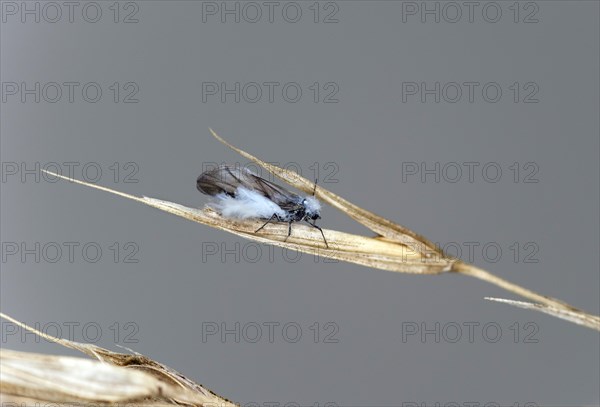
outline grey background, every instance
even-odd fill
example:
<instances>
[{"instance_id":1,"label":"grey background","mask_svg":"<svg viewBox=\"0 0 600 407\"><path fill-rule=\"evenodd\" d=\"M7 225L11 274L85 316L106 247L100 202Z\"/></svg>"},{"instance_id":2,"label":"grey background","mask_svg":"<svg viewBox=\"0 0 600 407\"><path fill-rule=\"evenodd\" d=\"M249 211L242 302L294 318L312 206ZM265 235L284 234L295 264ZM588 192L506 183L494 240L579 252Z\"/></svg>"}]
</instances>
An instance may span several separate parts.
<instances>
[{"instance_id":1,"label":"grey background","mask_svg":"<svg viewBox=\"0 0 600 407\"><path fill-rule=\"evenodd\" d=\"M312 178L311 163L336 163L338 182L323 185L359 205L405 225L440 243L496 242L504 252L495 264L475 251L475 263L504 278L599 314L599 17L598 1L537 1L537 23L512 22L511 2L498 2L504 13L499 23L487 23L476 10L474 22L422 22L412 15L402 22L402 1L338 1L337 23L313 23L312 2L298 2L304 13L299 23L288 23L276 12L274 21L220 23L218 16L202 20L202 2L137 1L139 23L114 23L110 3L100 2L104 15L98 23L88 23L76 12L74 23L22 22L10 15L1 27L1 82L98 82L104 91L100 102L37 102L11 97L1 104L1 159L3 163L96 162L104 169L100 184L133 194L151 196L201 208L206 200L193 185L205 162L246 162L209 136L209 126L234 144L268 161L297 164ZM67 336L66 322L95 323L103 329L97 344L117 350L124 345L171 366L222 395L241 403L292 402L304 405L389 406L412 402L566 405L599 403L599 333L543 315L484 301L483 296L515 297L486 283L454 275L420 276L396 274L343 263L324 263L304 254L296 263L286 262L277 248L270 262L266 245L258 262L208 255L203 262L203 243L253 249L243 239L168 215L121 198L66 182L53 183L3 174L1 205L3 243L96 242L105 250L96 264L83 259L79 250L71 264L64 254L56 263L10 255L1 265L1 311L30 324L59 324ZM414 97L402 103L402 82L498 82L504 91L501 101L492 104L477 96L474 103L421 102ZM202 101L202 82L253 82L298 82L304 91L301 101L220 102L216 96ZM402 163L469 162L497 162L504 171L499 183L486 182L477 172L474 182L419 181L417 176L402 180ZM256 343L211 337L202 343L202 325L206 323L298 323L304 331L298 343L288 343L277 329L273 344L264 336ZM411 336L402 341L403 323L457 324L465 328L457 343L426 337ZM4 322L2 346L21 350L76 354L29 336L7 335ZM321 223L324 227L371 235L368 231L327 206ZM108 85L133 81L139 86L138 103L114 103ZM313 103L309 87L313 82L338 84L337 103ZM513 103L510 84L537 83L539 103ZM510 164L536 162L538 183L513 182ZM109 165L136 162L138 183L114 182ZM138 263L114 262L108 246L136 243ZM314 342L310 325L336 323L338 343ZM537 245L536 264L513 260L512 243ZM502 333L496 344L484 339L480 328L488 322L501 327ZM136 324L135 343L125 341L127 321ZM480 323L471 342L464 323ZM533 331L537 343L526 343L524 335ZM82 340L82 329L76 327L74 340ZM122 330L114 339L114 322ZM521 334L515 344L515 326Z\"/></svg>"}]
</instances>

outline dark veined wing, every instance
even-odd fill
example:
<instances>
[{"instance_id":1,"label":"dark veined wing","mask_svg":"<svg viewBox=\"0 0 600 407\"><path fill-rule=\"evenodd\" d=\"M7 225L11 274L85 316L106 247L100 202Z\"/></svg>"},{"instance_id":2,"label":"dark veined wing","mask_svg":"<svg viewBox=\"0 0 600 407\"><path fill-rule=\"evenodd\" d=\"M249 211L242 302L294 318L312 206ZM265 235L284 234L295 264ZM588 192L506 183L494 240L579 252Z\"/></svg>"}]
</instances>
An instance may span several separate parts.
<instances>
[{"instance_id":1,"label":"dark veined wing","mask_svg":"<svg viewBox=\"0 0 600 407\"><path fill-rule=\"evenodd\" d=\"M302 200L299 196L281 187L262 178L245 168L233 168L226 166L219 166L218 168L204 172L197 178L197 189L202 193L213 196L220 193L224 193L231 196L235 196L238 187L242 187L259 193L275 203L285 210L293 209Z\"/></svg>"},{"instance_id":2,"label":"dark veined wing","mask_svg":"<svg viewBox=\"0 0 600 407\"><path fill-rule=\"evenodd\" d=\"M213 170L206 171L197 178L197 189L202 193L213 196L221 193L225 193L231 196L235 196L236 189L243 184L240 175L240 171L237 169L232 169L226 166L220 166Z\"/></svg>"}]
</instances>

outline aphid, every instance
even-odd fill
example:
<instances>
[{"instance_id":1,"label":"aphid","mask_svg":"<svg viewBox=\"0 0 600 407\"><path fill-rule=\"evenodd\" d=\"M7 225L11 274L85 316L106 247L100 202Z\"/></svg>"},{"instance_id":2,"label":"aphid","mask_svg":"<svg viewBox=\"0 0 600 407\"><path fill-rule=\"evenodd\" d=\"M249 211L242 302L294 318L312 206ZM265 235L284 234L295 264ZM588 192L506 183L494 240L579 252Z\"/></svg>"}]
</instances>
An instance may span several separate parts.
<instances>
[{"instance_id":1,"label":"aphid","mask_svg":"<svg viewBox=\"0 0 600 407\"><path fill-rule=\"evenodd\" d=\"M320 212L321 206L319 202L314 196L316 189L316 181L312 196L302 197L264 179L244 168L233 168L226 166L219 166L218 168L204 172L197 179L197 188L200 192L217 198L209 205L226 217L242 219L258 218L267 220L255 233L259 231L272 221L288 222L288 235L284 241L291 235L291 226L293 222L305 221L310 225L319 230L327 247L327 241L321 228L315 224L317 219L321 219Z\"/></svg>"}]
</instances>

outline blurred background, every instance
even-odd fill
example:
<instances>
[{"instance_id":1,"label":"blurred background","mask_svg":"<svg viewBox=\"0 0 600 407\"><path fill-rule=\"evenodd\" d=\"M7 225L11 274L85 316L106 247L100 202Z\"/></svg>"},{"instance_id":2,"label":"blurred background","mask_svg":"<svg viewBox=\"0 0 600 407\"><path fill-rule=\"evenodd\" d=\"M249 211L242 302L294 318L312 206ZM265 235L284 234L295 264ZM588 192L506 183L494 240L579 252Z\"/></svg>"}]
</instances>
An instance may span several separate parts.
<instances>
[{"instance_id":1,"label":"blurred background","mask_svg":"<svg viewBox=\"0 0 600 407\"><path fill-rule=\"evenodd\" d=\"M599 333L548 316L483 300L487 296L516 298L492 285L455 275L423 276L389 273L269 247L178 218L121 198L50 177L40 171L46 169L136 195L144 195L201 208L207 200L195 188L196 177L212 164L248 164L209 135L209 126L233 144L261 158L298 171L354 203L420 232L447 250L503 278L599 315L599 3L590 1L476 2L383 1L207 2L205 1L2 2L1 30L1 311L53 335L119 350L122 345L162 362L238 403L325 406L463 405L470 402L509 405L578 405L599 403ZM2 347L58 354L76 354L26 333L2 320ZM368 235L372 233L330 207L324 207L321 227Z\"/></svg>"}]
</instances>

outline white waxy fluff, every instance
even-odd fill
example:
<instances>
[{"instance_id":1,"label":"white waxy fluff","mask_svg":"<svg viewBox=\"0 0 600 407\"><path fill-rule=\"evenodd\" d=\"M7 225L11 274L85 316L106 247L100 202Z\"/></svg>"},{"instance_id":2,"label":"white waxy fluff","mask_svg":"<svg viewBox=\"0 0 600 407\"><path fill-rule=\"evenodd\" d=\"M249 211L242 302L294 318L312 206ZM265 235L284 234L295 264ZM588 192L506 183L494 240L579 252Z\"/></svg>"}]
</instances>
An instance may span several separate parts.
<instances>
[{"instance_id":1,"label":"white waxy fluff","mask_svg":"<svg viewBox=\"0 0 600 407\"><path fill-rule=\"evenodd\" d=\"M307 213L312 214L320 214L321 206L319 201L315 198L311 196L305 198L304 203Z\"/></svg>"},{"instance_id":2,"label":"white waxy fluff","mask_svg":"<svg viewBox=\"0 0 600 407\"><path fill-rule=\"evenodd\" d=\"M220 213L224 217L241 219L256 218L268 219L275 213L282 219L286 219L287 215L285 211L281 209L278 205L260 194L256 192L239 186L236 191L236 196L232 197L223 193L215 196L216 200L209 205Z\"/></svg>"}]
</instances>

